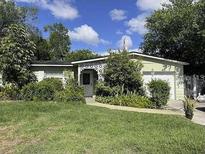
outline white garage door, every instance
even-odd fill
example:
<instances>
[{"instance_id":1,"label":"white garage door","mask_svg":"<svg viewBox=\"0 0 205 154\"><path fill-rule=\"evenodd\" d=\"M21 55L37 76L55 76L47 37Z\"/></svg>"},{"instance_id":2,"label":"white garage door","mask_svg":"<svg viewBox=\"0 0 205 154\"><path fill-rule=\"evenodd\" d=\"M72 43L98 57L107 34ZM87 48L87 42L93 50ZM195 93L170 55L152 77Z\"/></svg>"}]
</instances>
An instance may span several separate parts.
<instances>
[{"instance_id":1,"label":"white garage door","mask_svg":"<svg viewBox=\"0 0 205 154\"><path fill-rule=\"evenodd\" d=\"M145 72L143 74L145 75L143 76L145 87L147 87L147 83L148 83L153 79L160 79L168 82L170 87L171 87L170 92L170 98L171 100L175 100L175 86L174 77L174 73L166 72Z\"/></svg>"}]
</instances>

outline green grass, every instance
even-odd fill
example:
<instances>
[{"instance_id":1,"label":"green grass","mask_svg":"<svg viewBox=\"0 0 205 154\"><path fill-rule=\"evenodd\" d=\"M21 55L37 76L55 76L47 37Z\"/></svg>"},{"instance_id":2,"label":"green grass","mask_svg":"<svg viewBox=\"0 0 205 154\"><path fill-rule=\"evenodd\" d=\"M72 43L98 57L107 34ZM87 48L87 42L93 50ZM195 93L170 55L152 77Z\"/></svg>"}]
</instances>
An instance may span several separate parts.
<instances>
[{"instance_id":1,"label":"green grass","mask_svg":"<svg viewBox=\"0 0 205 154\"><path fill-rule=\"evenodd\" d=\"M196 153L205 153L205 127L195 124L184 118L179 116L164 115L137 113L111 110L84 105L48 102L17 102L15 103L0 103L0 153L154 153L177 153L181 154Z\"/></svg>"}]
</instances>

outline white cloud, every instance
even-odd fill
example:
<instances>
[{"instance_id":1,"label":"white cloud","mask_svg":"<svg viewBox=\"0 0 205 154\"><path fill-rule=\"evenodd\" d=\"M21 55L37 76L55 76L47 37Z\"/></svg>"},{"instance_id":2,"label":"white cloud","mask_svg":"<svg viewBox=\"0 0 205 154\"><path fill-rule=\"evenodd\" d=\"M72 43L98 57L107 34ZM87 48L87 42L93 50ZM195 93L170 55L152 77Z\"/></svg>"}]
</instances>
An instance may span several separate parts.
<instances>
[{"instance_id":1,"label":"white cloud","mask_svg":"<svg viewBox=\"0 0 205 154\"><path fill-rule=\"evenodd\" d=\"M137 16L138 17L133 18L126 22L126 24L128 27L126 33L130 35L134 32L139 33L137 34L143 35L147 33L147 30L145 26L146 24L146 17L148 17L152 11L162 8L162 4L166 4L170 3L169 0L137 0L136 4L138 8L143 12Z\"/></svg>"},{"instance_id":2,"label":"white cloud","mask_svg":"<svg viewBox=\"0 0 205 154\"><path fill-rule=\"evenodd\" d=\"M145 27L146 22L146 18L148 15L148 13L143 13L141 14L135 18L133 18L126 23L128 27L127 33L130 34L134 33L132 32L137 32L138 34L143 35L147 32L147 29Z\"/></svg>"},{"instance_id":3,"label":"white cloud","mask_svg":"<svg viewBox=\"0 0 205 154\"><path fill-rule=\"evenodd\" d=\"M134 45L133 44L131 37L127 35L123 35L119 41L117 42L117 46L122 49L123 47L124 49L124 45L129 49L130 48Z\"/></svg>"},{"instance_id":4,"label":"white cloud","mask_svg":"<svg viewBox=\"0 0 205 154\"><path fill-rule=\"evenodd\" d=\"M17 2L22 2L29 3L33 3L37 1L38 0L14 0Z\"/></svg>"},{"instance_id":5,"label":"white cloud","mask_svg":"<svg viewBox=\"0 0 205 154\"><path fill-rule=\"evenodd\" d=\"M100 39L100 42L104 45L110 45L111 43L112 42L102 39Z\"/></svg>"},{"instance_id":6,"label":"white cloud","mask_svg":"<svg viewBox=\"0 0 205 154\"><path fill-rule=\"evenodd\" d=\"M119 30L117 31L116 32L117 35L122 35L123 33L123 32Z\"/></svg>"},{"instance_id":7,"label":"white cloud","mask_svg":"<svg viewBox=\"0 0 205 154\"><path fill-rule=\"evenodd\" d=\"M72 20L78 17L79 15L78 10L74 7L71 5L71 0L52 0L54 1L48 0L16 0L14 1L18 2L33 3L38 6L44 9L46 9L48 10L57 18L67 19Z\"/></svg>"},{"instance_id":8,"label":"white cloud","mask_svg":"<svg viewBox=\"0 0 205 154\"><path fill-rule=\"evenodd\" d=\"M126 11L119 9L114 9L111 11L110 12L109 14L111 18L113 21L119 21L123 20L127 18L126 13Z\"/></svg>"},{"instance_id":9,"label":"white cloud","mask_svg":"<svg viewBox=\"0 0 205 154\"><path fill-rule=\"evenodd\" d=\"M82 42L87 44L96 46L100 43L104 44L105 45L110 44L110 42L100 38L98 33L90 26L89 26L86 24L79 27L73 29L75 30L69 32L69 36L71 37L71 40L76 41Z\"/></svg>"},{"instance_id":10,"label":"white cloud","mask_svg":"<svg viewBox=\"0 0 205 154\"><path fill-rule=\"evenodd\" d=\"M138 8L139 7L141 10L145 11L150 10L154 10L162 8L162 4L167 3L170 1L168 0L137 0L136 4Z\"/></svg>"}]
</instances>

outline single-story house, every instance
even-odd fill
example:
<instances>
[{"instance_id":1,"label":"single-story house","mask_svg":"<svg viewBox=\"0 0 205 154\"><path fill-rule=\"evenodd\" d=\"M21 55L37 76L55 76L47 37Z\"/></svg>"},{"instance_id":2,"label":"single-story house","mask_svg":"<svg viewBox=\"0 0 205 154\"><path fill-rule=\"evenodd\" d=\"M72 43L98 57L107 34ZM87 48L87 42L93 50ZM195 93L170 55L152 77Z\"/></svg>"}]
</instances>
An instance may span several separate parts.
<instances>
[{"instance_id":1,"label":"single-story house","mask_svg":"<svg viewBox=\"0 0 205 154\"><path fill-rule=\"evenodd\" d=\"M43 79L52 77L62 79L63 83L65 81L66 75L67 70L71 70L69 71L74 73L73 74L78 83L84 87L85 95L86 97L90 97L94 96L94 91L96 82L100 80L104 81L103 80L103 76L104 68L106 65L106 60L109 56L103 56L98 58L79 61L75 61L70 63L68 62L36 62L32 63L31 68L34 73L39 81L43 80ZM143 64L142 74L143 74L144 85L146 88L146 84L153 79L160 79L164 80L168 82L171 88L170 93L170 100L179 100L184 98L185 89L184 82L184 66L189 64L184 62L167 59L151 56L135 52L130 52L130 60L135 60L140 59Z\"/></svg>"}]
</instances>

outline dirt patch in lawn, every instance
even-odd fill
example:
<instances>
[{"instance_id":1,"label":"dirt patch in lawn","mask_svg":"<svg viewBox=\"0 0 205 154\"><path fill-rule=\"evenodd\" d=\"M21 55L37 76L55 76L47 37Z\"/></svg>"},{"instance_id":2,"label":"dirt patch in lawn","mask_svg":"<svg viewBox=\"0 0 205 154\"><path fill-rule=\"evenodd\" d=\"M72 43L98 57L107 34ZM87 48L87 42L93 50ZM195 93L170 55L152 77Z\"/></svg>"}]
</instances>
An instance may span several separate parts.
<instances>
[{"instance_id":1,"label":"dirt patch in lawn","mask_svg":"<svg viewBox=\"0 0 205 154\"><path fill-rule=\"evenodd\" d=\"M18 145L25 144L23 145L28 144L28 145L30 144L34 144L39 142L41 140L37 139L24 139L20 137L17 137L14 135L16 130L18 129L18 126L7 126L3 127L0 127L0 153L9 154L14 153L16 149L17 144Z\"/></svg>"}]
</instances>

